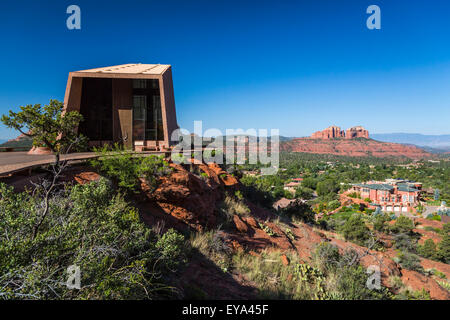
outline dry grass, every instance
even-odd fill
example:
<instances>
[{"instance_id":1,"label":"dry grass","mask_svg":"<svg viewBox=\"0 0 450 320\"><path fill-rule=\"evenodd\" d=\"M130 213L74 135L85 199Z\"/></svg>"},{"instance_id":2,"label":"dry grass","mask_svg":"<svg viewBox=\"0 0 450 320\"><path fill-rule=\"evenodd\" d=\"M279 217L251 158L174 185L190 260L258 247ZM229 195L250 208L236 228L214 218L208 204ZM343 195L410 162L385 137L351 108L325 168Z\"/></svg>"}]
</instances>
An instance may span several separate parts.
<instances>
[{"instance_id":1,"label":"dry grass","mask_svg":"<svg viewBox=\"0 0 450 320\"><path fill-rule=\"evenodd\" d=\"M225 242L225 234L219 230L211 230L211 231L195 233L189 240L191 247L198 250L201 254L207 258L219 267L222 271L227 272L231 271L232 263L232 254L231 250Z\"/></svg>"}]
</instances>

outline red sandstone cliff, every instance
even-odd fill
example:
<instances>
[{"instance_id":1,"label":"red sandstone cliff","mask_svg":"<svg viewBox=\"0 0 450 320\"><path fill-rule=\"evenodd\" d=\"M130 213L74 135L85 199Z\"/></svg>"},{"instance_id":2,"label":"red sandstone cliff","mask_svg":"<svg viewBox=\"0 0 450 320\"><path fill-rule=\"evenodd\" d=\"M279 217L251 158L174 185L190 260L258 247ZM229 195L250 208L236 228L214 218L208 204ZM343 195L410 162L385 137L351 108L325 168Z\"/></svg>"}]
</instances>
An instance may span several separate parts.
<instances>
[{"instance_id":1,"label":"red sandstone cliff","mask_svg":"<svg viewBox=\"0 0 450 320\"><path fill-rule=\"evenodd\" d=\"M344 131L339 127L337 126L331 126L321 131L314 132L311 137L311 138L316 139L328 139L341 138L345 137Z\"/></svg>"},{"instance_id":2,"label":"red sandstone cliff","mask_svg":"<svg viewBox=\"0 0 450 320\"><path fill-rule=\"evenodd\" d=\"M341 127L335 126L331 126L321 131L314 132L311 136L312 139L329 139L342 138L351 139L360 138L364 138L369 139L369 133L366 129L361 126L357 126L350 128L345 131L340 128Z\"/></svg>"},{"instance_id":3,"label":"red sandstone cliff","mask_svg":"<svg viewBox=\"0 0 450 320\"><path fill-rule=\"evenodd\" d=\"M368 139L369 137L369 132L361 126L356 126L346 130L345 138L348 139L360 138L364 138Z\"/></svg>"},{"instance_id":4,"label":"red sandstone cliff","mask_svg":"<svg viewBox=\"0 0 450 320\"><path fill-rule=\"evenodd\" d=\"M381 142L370 139L324 139L298 138L286 142L280 143L280 151L298 152L322 154L328 154L348 156L354 156L395 157L399 157L403 156L414 159L426 158L431 156L431 154L417 147L393 143Z\"/></svg>"}]
</instances>

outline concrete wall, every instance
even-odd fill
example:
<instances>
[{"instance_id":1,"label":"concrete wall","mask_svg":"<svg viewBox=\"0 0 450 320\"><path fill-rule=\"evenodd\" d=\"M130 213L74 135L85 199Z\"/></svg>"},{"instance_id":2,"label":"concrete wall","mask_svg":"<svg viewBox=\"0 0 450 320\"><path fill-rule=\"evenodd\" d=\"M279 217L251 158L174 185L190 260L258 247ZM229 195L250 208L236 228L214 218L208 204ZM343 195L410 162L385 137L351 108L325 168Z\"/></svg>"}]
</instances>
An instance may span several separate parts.
<instances>
[{"instance_id":1,"label":"concrete wall","mask_svg":"<svg viewBox=\"0 0 450 320\"><path fill-rule=\"evenodd\" d=\"M173 145L170 139L173 131L179 128L176 117L175 101L172 77L172 72L170 67L162 76L163 89L163 93L161 97L162 101L162 104L164 107L162 111L163 113L163 120L165 116L166 121L165 126L165 143L169 145Z\"/></svg>"}]
</instances>

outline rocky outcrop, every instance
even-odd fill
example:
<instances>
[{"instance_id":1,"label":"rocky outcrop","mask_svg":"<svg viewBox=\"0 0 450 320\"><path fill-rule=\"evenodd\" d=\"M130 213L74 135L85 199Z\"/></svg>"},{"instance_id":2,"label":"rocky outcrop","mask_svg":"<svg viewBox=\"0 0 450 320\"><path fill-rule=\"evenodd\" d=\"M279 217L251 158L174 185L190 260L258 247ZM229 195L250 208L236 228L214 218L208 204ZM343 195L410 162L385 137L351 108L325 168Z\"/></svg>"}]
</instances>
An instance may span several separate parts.
<instances>
[{"instance_id":1,"label":"rocky outcrop","mask_svg":"<svg viewBox=\"0 0 450 320\"><path fill-rule=\"evenodd\" d=\"M381 157L398 157L402 156L414 159L418 159L431 157L431 154L417 147L393 143L381 142L370 139L333 139L335 140L327 139L296 138L286 142L280 143L280 151L312 153L319 154L326 154L364 157L368 156Z\"/></svg>"},{"instance_id":2,"label":"rocky outcrop","mask_svg":"<svg viewBox=\"0 0 450 320\"><path fill-rule=\"evenodd\" d=\"M193 229L200 230L216 226L216 215L215 213L216 203L223 198L225 188L229 189L237 188L238 182L235 178L224 171L216 164L200 164L196 165L202 173L206 173L207 177L204 178L192 173L182 166L177 164L171 164L173 171L169 176L162 178L156 190L152 191L143 180L141 187L147 198L154 202L167 214L183 222Z\"/></svg>"},{"instance_id":3,"label":"rocky outcrop","mask_svg":"<svg viewBox=\"0 0 450 320\"><path fill-rule=\"evenodd\" d=\"M343 138L345 135L344 131L339 127L337 126L331 126L321 131L314 132L311 137L313 139L326 139Z\"/></svg>"},{"instance_id":4,"label":"rocky outcrop","mask_svg":"<svg viewBox=\"0 0 450 320\"><path fill-rule=\"evenodd\" d=\"M331 126L321 131L314 132L311 136L312 139L322 139L326 140L339 138L354 139L358 138L362 138L369 139L369 133L366 129L361 126L355 126L350 128L345 131L340 128L341 127L335 126Z\"/></svg>"},{"instance_id":5,"label":"rocky outcrop","mask_svg":"<svg viewBox=\"0 0 450 320\"><path fill-rule=\"evenodd\" d=\"M346 130L345 137L347 139L364 138L368 139L369 138L369 134L368 130L367 130L361 126L356 126Z\"/></svg>"}]
</instances>

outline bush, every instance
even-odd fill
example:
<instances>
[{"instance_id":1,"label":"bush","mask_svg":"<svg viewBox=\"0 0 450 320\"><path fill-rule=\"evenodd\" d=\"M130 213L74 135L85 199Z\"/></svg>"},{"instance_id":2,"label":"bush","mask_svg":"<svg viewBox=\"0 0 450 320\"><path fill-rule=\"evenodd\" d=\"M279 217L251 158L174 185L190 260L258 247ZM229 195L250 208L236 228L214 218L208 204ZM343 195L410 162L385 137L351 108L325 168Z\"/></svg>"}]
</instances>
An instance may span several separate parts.
<instances>
[{"instance_id":1,"label":"bush","mask_svg":"<svg viewBox=\"0 0 450 320\"><path fill-rule=\"evenodd\" d=\"M413 229L415 228L415 225L413 220L405 216L401 216L395 221L395 225L391 226L391 231L394 233L400 233L411 234Z\"/></svg>"},{"instance_id":2,"label":"bush","mask_svg":"<svg viewBox=\"0 0 450 320\"><path fill-rule=\"evenodd\" d=\"M136 161L137 163L137 175L145 181L152 191L156 189L158 185L159 178L166 175L171 174L172 170L169 166L168 162L164 160L163 156L150 155L152 156L144 157Z\"/></svg>"},{"instance_id":3,"label":"bush","mask_svg":"<svg viewBox=\"0 0 450 320\"><path fill-rule=\"evenodd\" d=\"M381 232L386 232L386 230L388 229L388 225L387 227L386 222L390 220L389 216L386 214L377 214L379 215L375 215L374 222L373 224L374 230Z\"/></svg>"},{"instance_id":4,"label":"bush","mask_svg":"<svg viewBox=\"0 0 450 320\"><path fill-rule=\"evenodd\" d=\"M127 192L131 191L136 193L139 183L139 177L145 181L152 191L156 189L160 177L168 174L172 171L167 162L160 156L153 155L141 157L133 157L132 153L117 144L112 148L105 146L100 149L95 149L100 158L92 160L90 164L99 169L107 176L116 182L119 187Z\"/></svg>"},{"instance_id":5,"label":"bush","mask_svg":"<svg viewBox=\"0 0 450 320\"><path fill-rule=\"evenodd\" d=\"M393 236L394 243L394 247L401 250L415 253L417 250L417 239L408 234L402 233L401 234L397 234Z\"/></svg>"},{"instance_id":6,"label":"bush","mask_svg":"<svg viewBox=\"0 0 450 320\"><path fill-rule=\"evenodd\" d=\"M161 260L165 262L165 265L170 268L176 268L180 262L180 258L185 250L184 240L184 236L179 234L173 229L169 229L156 243L156 248L159 249L161 256Z\"/></svg>"},{"instance_id":7,"label":"bush","mask_svg":"<svg viewBox=\"0 0 450 320\"><path fill-rule=\"evenodd\" d=\"M327 208L328 210L332 211L340 207L341 204L339 200L333 200L329 202L328 201Z\"/></svg>"},{"instance_id":8,"label":"bush","mask_svg":"<svg viewBox=\"0 0 450 320\"><path fill-rule=\"evenodd\" d=\"M312 189L304 187L299 187L298 189L297 187L295 194L295 198L304 199L304 200L308 200L313 198L313 193L314 191Z\"/></svg>"},{"instance_id":9,"label":"bush","mask_svg":"<svg viewBox=\"0 0 450 320\"><path fill-rule=\"evenodd\" d=\"M436 245L432 239L427 239L422 246L419 246L418 251L419 254L423 257L430 259L435 259L437 254L436 247Z\"/></svg>"},{"instance_id":10,"label":"bush","mask_svg":"<svg viewBox=\"0 0 450 320\"><path fill-rule=\"evenodd\" d=\"M369 229L366 225L362 218L360 214L353 214L338 231L343 235L346 240L354 242L363 246L365 242L369 237Z\"/></svg>"},{"instance_id":11,"label":"bush","mask_svg":"<svg viewBox=\"0 0 450 320\"><path fill-rule=\"evenodd\" d=\"M308 223L315 223L315 218L314 213L311 208L309 204L299 201L295 201L297 202L292 203L287 207L280 210L279 209L280 214L289 216L290 217L296 220L302 221Z\"/></svg>"},{"instance_id":12,"label":"bush","mask_svg":"<svg viewBox=\"0 0 450 320\"><path fill-rule=\"evenodd\" d=\"M437 257L439 260L445 263L449 264L450 262L450 235L447 231L447 234L444 235L442 240L441 241L438 246Z\"/></svg>"},{"instance_id":13,"label":"bush","mask_svg":"<svg viewBox=\"0 0 450 320\"><path fill-rule=\"evenodd\" d=\"M113 195L108 180L102 179L96 182L65 189L51 197L48 215L41 221L40 196L29 193L15 193L13 189L0 184L0 229L8 231L0 234L0 295L6 299L144 299L173 296L174 291L162 279L171 272L175 261L179 261L181 236L176 236L172 231L161 238L141 223L137 209L129 205L120 194ZM71 265L80 266L81 276L81 290L72 290L66 287L65 283L67 276L66 269ZM37 235L33 239L33 228L40 220L42 224Z\"/></svg>"},{"instance_id":14,"label":"bush","mask_svg":"<svg viewBox=\"0 0 450 320\"><path fill-rule=\"evenodd\" d=\"M406 252L402 252L398 255L400 259L399 262L402 268L419 272L424 273L424 269L420 263L420 258L416 255L412 253Z\"/></svg>"},{"instance_id":15,"label":"bush","mask_svg":"<svg viewBox=\"0 0 450 320\"><path fill-rule=\"evenodd\" d=\"M316 189L318 196L328 196L326 195L337 193L339 190L339 186L336 181L335 181L331 179L326 179L326 180L318 182L317 185Z\"/></svg>"}]
</instances>

